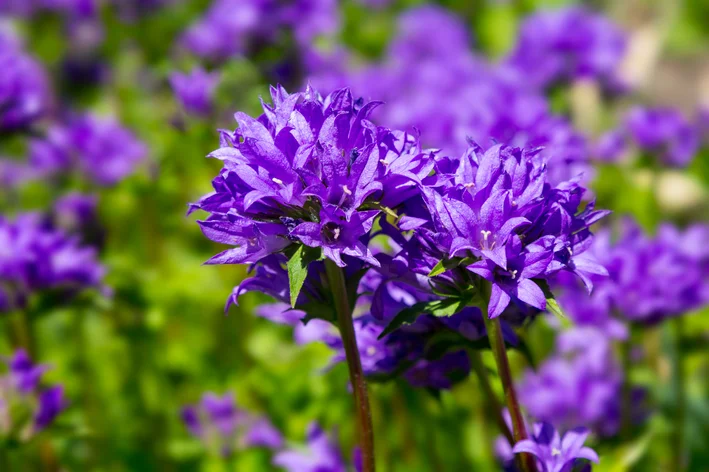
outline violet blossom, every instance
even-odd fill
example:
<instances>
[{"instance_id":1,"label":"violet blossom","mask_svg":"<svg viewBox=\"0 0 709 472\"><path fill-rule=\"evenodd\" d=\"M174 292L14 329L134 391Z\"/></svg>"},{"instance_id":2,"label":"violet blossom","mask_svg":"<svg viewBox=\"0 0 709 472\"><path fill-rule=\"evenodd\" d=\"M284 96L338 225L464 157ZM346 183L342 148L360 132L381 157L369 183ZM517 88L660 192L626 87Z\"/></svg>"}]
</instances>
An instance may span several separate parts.
<instances>
[{"instance_id":1,"label":"violet blossom","mask_svg":"<svg viewBox=\"0 0 709 472\"><path fill-rule=\"evenodd\" d=\"M534 432L531 438L517 442L511 451L515 454L528 453L535 457L540 472L570 472L578 465L590 462L599 463L598 453L584 445L589 433L585 428L581 427L569 430L562 437L553 426L547 423L535 423Z\"/></svg>"},{"instance_id":2,"label":"violet blossom","mask_svg":"<svg viewBox=\"0 0 709 472\"><path fill-rule=\"evenodd\" d=\"M169 80L176 97L186 112L199 116L206 116L211 112L213 104L212 102L215 89L220 81L220 74L217 72L209 73L200 68L195 68L191 72L186 74L175 72L171 74Z\"/></svg>"},{"instance_id":3,"label":"violet blossom","mask_svg":"<svg viewBox=\"0 0 709 472\"><path fill-rule=\"evenodd\" d=\"M283 441L282 436L267 419L250 413L237 407L232 393L227 392L222 397L210 392L203 394L200 404L185 406L181 411L181 417L189 432L194 436L202 440L207 447L213 448L221 455L228 456L236 450L251 447L281 448Z\"/></svg>"},{"instance_id":4,"label":"violet blossom","mask_svg":"<svg viewBox=\"0 0 709 472\"><path fill-rule=\"evenodd\" d=\"M308 428L307 433L307 447L303 449L292 448L281 451L276 454L273 459L273 465L279 467L288 472L347 472L348 468L340 450L334 440L316 423L311 423Z\"/></svg>"},{"instance_id":5,"label":"violet blossom","mask_svg":"<svg viewBox=\"0 0 709 472\"><path fill-rule=\"evenodd\" d=\"M96 257L95 248L81 246L77 237L68 236L62 231L49 227L39 214L21 214L12 221L0 217L0 311L19 309L25 306L31 296L50 291L58 291L66 297L91 287L103 288L102 282L105 270Z\"/></svg>"},{"instance_id":6,"label":"violet blossom","mask_svg":"<svg viewBox=\"0 0 709 472\"><path fill-rule=\"evenodd\" d=\"M30 144L30 165L40 173L48 176L75 171L98 185L105 186L114 185L134 172L136 167L147 156L147 148L143 142L138 139L132 131L124 127L114 119L90 114L73 117L64 125L56 125L50 129L45 137L32 140Z\"/></svg>"},{"instance_id":7,"label":"violet blossom","mask_svg":"<svg viewBox=\"0 0 709 472\"><path fill-rule=\"evenodd\" d=\"M0 410L4 410L2 416L9 415L0 419L0 435L5 435L15 431L22 431L19 439L25 440L50 426L59 414L66 409L68 403L64 396L64 391L62 385L57 385L46 388L42 388L40 384L44 373L50 368L46 365L33 363L26 351L19 349L11 357L3 359L10 370L4 375L0 376ZM16 424L17 421L26 421L29 417L33 419L29 423Z\"/></svg>"},{"instance_id":8,"label":"violet blossom","mask_svg":"<svg viewBox=\"0 0 709 472\"><path fill-rule=\"evenodd\" d=\"M626 50L626 37L617 25L602 15L580 6L574 6L555 10L542 11L532 14L523 21L517 43L513 50L504 61L503 70L520 86L541 89L563 82L593 79L608 89L613 91L623 87L617 72Z\"/></svg>"}]
</instances>

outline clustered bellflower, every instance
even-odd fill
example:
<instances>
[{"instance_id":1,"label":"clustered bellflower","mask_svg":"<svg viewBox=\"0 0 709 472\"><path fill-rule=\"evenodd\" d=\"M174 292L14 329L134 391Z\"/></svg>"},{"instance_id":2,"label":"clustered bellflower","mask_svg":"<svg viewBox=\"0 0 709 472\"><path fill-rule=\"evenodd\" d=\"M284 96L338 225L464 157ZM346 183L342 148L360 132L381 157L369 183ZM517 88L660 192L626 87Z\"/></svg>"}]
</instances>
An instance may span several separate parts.
<instances>
[{"instance_id":1,"label":"clustered bellflower","mask_svg":"<svg viewBox=\"0 0 709 472\"><path fill-rule=\"evenodd\" d=\"M49 177L72 172L77 172L93 183L102 186L110 186L116 184L134 172L138 164L143 161L147 154L147 149L144 143L138 139L132 131L122 126L112 118L89 114L72 117L64 124L55 125L50 129L45 137L33 139L30 144L30 165L40 175Z\"/></svg>"},{"instance_id":2,"label":"clustered bellflower","mask_svg":"<svg viewBox=\"0 0 709 472\"><path fill-rule=\"evenodd\" d=\"M40 384L42 376L50 368L42 364L34 364L28 355L24 350L20 349L4 360L8 368L8 372L0 377L0 435L4 436L18 431L20 436L16 439L25 440L50 426L56 418L68 405L62 385L57 385L46 388L41 388ZM17 424L24 419L32 418L31 422Z\"/></svg>"},{"instance_id":3,"label":"clustered bellflower","mask_svg":"<svg viewBox=\"0 0 709 472\"><path fill-rule=\"evenodd\" d=\"M14 130L26 127L45 116L50 108L52 97L48 77L42 66L33 58L24 51L18 41L10 33L0 31L0 69L4 71L0 77L0 131Z\"/></svg>"},{"instance_id":4,"label":"clustered bellflower","mask_svg":"<svg viewBox=\"0 0 709 472\"><path fill-rule=\"evenodd\" d=\"M594 327L586 326L572 329L559 335L556 342L556 350L553 356L543 362L536 371L528 371L520 381L518 390L521 402L531 416L541 421L547 422L562 429L573 428L580 424L585 425L598 434L606 436L616 435L620 426L623 373L618 362L614 357L611 340L605 333ZM643 392L636 389L633 393L633 407L641 404ZM634 420L640 421L642 417L642 408L636 407L632 414Z\"/></svg>"},{"instance_id":5,"label":"clustered bellflower","mask_svg":"<svg viewBox=\"0 0 709 472\"><path fill-rule=\"evenodd\" d=\"M436 185L423 189L423 199L431 217L414 230L420 240L425 240L447 260L463 258L465 274L487 280L492 285L487 314L492 318L499 316L512 301L542 310L546 309L546 296L540 286L541 282L562 271L577 274L590 290L593 286L591 276L604 276L607 272L586 250L592 242L590 226L609 212L594 210L592 202L580 210L585 189L572 180L552 187L547 180L546 164L536 150L521 149L498 145L485 152L475 146L465 153L460 160L447 163L447 171Z\"/></svg>"},{"instance_id":6,"label":"clustered bellflower","mask_svg":"<svg viewBox=\"0 0 709 472\"><path fill-rule=\"evenodd\" d=\"M347 472L349 469L335 441L316 423L312 423L308 426L307 435L307 448L291 448L280 451L273 457L273 465L279 467L288 472ZM361 471L359 460L358 449L354 455L355 471Z\"/></svg>"},{"instance_id":7,"label":"clustered bellflower","mask_svg":"<svg viewBox=\"0 0 709 472\"><path fill-rule=\"evenodd\" d=\"M399 159L420 158L421 154L387 129L376 127L367 118L378 103L355 100L348 89L341 89L322 99L310 86L304 93L288 94L282 87L271 89L273 106L264 104L264 114L256 120L241 112L235 114L239 127L234 132L222 131L220 148L209 155L224 161L224 167L212 183L215 191L191 206L211 213L209 217L199 223L205 235L214 241L238 246L221 253L209 260L209 264L258 263L279 264L282 260L267 257L281 252L293 243L321 249L325 256L344 268L348 257L377 267L379 263L366 244L375 219L380 213L378 206L383 199L394 205L411 186L404 184L386 187L382 181L394 181L400 176L416 180L409 167L395 167Z\"/></svg>"},{"instance_id":8,"label":"clustered bellflower","mask_svg":"<svg viewBox=\"0 0 709 472\"><path fill-rule=\"evenodd\" d=\"M220 74L216 72L209 73L200 68L196 68L187 74L176 72L170 75L169 81L176 97L186 112L192 114L200 116L206 116L212 111L212 100L214 91L220 80Z\"/></svg>"},{"instance_id":9,"label":"clustered bellflower","mask_svg":"<svg viewBox=\"0 0 709 472\"><path fill-rule=\"evenodd\" d=\"M52 228L40 214L20 214L12 220L0 218L0 312L24 308L32 295L50 291L69 296L90 287L101 288L105 270L98 261L95 248L80 245L78 236L70 236L61 230Z\"/></svg>"},{"instance_id":10,"label":"clustered bellflower","mask_svg":"<svg viewBox=\"0 0 709 472\"><path fill-rule=\"evenodd\" d=\"M648 108L637 106L628 111L623 122L619 128L611 131L602 136L597 146L596 153L600 159L608 161L618 161L627 154L633 148L645 155L654 159L656 164L672 167L685 167L689 165L699 149L700 143L700 130L699 125L691 122L683 116L679 110L667 107Z\"/></svg>"},{"instance_id":11,"label":"clustered bellflower","mask_svg":"<svg viewBox=\"0 0 709 472\"><path fill-rule=\"evenodd\" d=\"M336 0L299 0L291 2L280 2L273 0L214 0L202 17L183 33L180 42L185 49L200 57L214 62L224 60L236 55L245 53L260 44L272 42L284 31L290 31L299 44L307 45L318 36L332 34L339 28L338 6Z\"/></svg>"},{"instance_id":12,"label":"clustered bellflower","mask_svg":"<svg viewBox=\"0 0 709 472\"><path fill-rule=\"evenodd\" d=\"M575 6L556 10L541 11L526 18L520 28L519 40L513 50L504 61L504 70L521 86L530 86L542 89L559 83L580 79L597 81L606 89L612 91L622 90L624 86L618 72L626 50L626 38L621 29L607 18L584 7Z\"/></svg>"},{"instance_id":13,"label":"clustered bellflower","mask_svg":"<svg viewBox=\"0 0 709 472\"><path fill-rule=\"evenodd\" d=\"M201 440L209 448L214 448L219 455L227 456L240 449L252 447L281 448L283 441L281 434L271 423L267 418L254 415L242 409L237 407L232 393L228 392L221 396L208 392L203 395L199 404L186 406L182 408L181 415L182 419L190 433Z\"/></svg>"},{"instance_id":14,"label":"clustered bellflower","mask_svg":"<svg viewBox=\"0 0 709 472\"><path fill-rule=\"evenodd\" d=\"M579 295L580 288L576 282L561 276L558 281L562 294L561 298L567 311L577 323L605 328L612 324L616 318L625 323L652 324L696 310L709 303L709 281L707 277L707 252L705 244L709 230L706 225L696 225L682 231L668 224L661 225L655 237L646 236L638 225L630 220L623 220L619 233L615 238L610 230L601 231L589 249L608 270L609 277L591 276L595 287L590 300Z\"/></svg>"}]
</instances>

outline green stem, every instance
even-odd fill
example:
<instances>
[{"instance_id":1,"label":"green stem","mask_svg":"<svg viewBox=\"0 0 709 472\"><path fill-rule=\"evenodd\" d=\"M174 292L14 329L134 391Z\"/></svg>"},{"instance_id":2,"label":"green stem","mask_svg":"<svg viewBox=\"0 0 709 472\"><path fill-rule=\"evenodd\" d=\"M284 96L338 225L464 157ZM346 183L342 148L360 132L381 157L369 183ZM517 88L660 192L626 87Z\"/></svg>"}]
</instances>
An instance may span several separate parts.
<instances>
[{"instance_id":1,"label":"green stem","mask_svg":"<svg viewBox=\"0 0 709 472\"><path fill-rule=\"evenodd\" d=\"M487 370L484 365L480 352L474 349L468 349L471 365L477 376L481 387L486 398L488 411L491 411L500 430L509 442L510 446L514 446L515 442L513 435L506 423L502 414L502 407L496 395L491 386L488 375Z\"/></svg>"},{"instance_id":2,"label":"green stem","mask_svg":"<svg viewBox=\"0 0 709 472\"><path fill-rule=\"evenodd\" d=\"M21 347L25 349L30 357L35 362L39 361L36 357L36 348L33 333L32 321L29 316L26 310L18 310L11 314L12 334L11 333L13 347L17 348Z\"/></svg>"},{"instance_id":3,"label":"green stem","mask_svg":"<svg viewBox=\"0 0 709 472\"><path fill-rule=\"evenodd\" d=\"M675 363L674 367L676 395L676 408L675 429L673 441L673 465L672 470L678 472L685 470L685 456L684 452L686 409L685 372L683 357L682 341L684 328L684 318L681 316L674 319L673 323L675 330Z\"/></svg>"},{"instance_id":4,"label":"green stem","mask_svg":"<svg viewBox=\"0 0 709 472\"><path fill-rule=\"evenodd\" d=\"M496 364L505 395L505 402L511 416L513 428L513 437L515 443L528 438L524 421L514 385L499 318L490 319L487 315L487 306L483 306L482 311L490 345ZM536 472L536 464L533 456L527 453L517 454L518 461L523 472ZM489 300L491 288L489 282L483 281L483 300Z\"/></svg>"},{"instance_id":5,"label":"green stem","mask_svg":"<svg viewBox=\"0 0 709 472\"><path fill-rule=\"evenodd\" d=\"M341 334L355 400L356 414L360 439L359 443L362 455L362 472L375 472L375 465L373 428L366 381L362 368L354 330L352 313L343 271L332 261L326 258L325 265L330 288L333 294L338 321L338 326Z\"/></svg>"}]
</instances>

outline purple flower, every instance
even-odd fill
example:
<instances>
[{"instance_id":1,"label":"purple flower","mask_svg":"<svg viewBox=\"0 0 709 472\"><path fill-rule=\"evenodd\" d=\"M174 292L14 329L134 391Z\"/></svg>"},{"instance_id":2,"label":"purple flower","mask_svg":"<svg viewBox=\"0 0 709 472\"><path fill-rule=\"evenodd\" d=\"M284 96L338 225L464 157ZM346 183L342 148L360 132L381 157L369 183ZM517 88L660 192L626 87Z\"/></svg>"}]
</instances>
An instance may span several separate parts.
<instances>
[{"instance_id":1,"label":"purple flower","mask_svg":"<svg viewBox=\"0 0 709 472\"><path fill-rule=\"evenodd\" d=\"M3 359L9 368L9 372L0 377L0 433L25 431L23 422L32 418L32 427L29 432L31 436L23 435L18 439L23 441L40 431L48 427L54 420L67 406L62 386L53 386L43 390L40 386L41 377L50 368L43 364L34 364L24 349L19 349L8 358Z\"/></svg>"},{"instance_id":2,"label":"purple flower","mask_svg":"<svg viewBox=\"0 0 709 472\"><path fill-rule=\"evenodd\" d=\"M698 150L700 142L698 128L682 116L679 111L671 108L649 108L635 107L628 112L624 125L627 133L642 151L655 155L666 165L677 167L686 167L694 157Z\"/></svg>"},{"instance_id":3,"label":"purple flower","mask_svg":"<svg viewBox=\"0 0 709 472\"><path fill-rule=\"evenodd\" d=\"M617 73L626 48L626 39L624 33L610 20L583 7L569 7L563 9L538 12L526 18L522 24L517 44L511 53L506 59L503 68L522 86L538 88L545 88L557 83L579 79L594 79L610 90L617 89L620 83Z\"/></svg>"},{"instance_id":4,"label":"purple flower","mask_svg":"<svg viewBox=\"0 0 709 472\"><path fill-rule=\"evenodd\" d=\"M377 128L368 121L369 114L380 103L372 102L366 104L354 99L348 89L339 90L323 99L310 87L303 93L289 94L281 87L271 89L273 106L263 104L264 114L256 120L239 111L235 116L239 126L233 133L222 131L220 148L210 155L225 162L223 169L213 182L214 192L192 205L191 211L200 209L211 213L207 220L199 222L205 235L215 241L239 246L215 257L208 263L255 263L296 243L321 248L324 255L344 267L343 255L376 266L378 262L367 247L370 229L380 210L374 209L385 192L378 176L385 157L389 160L405 151L397 145L397 136L382 128Z\"/></svg>"},{"instance_id":5,"label":"purple flower","mask_svg":"<svg viewBox=\"0 0 709 472\"><path fill-rule=\"evenodd\" d=\"M212 111L212 102L214 91L220 80L220 76L219 72L209 73L200 68L195 68L188 74L175 72L170 76L169 80L176 97L186 112L200 116L206 116Z\"/></svg>"},{"instance_id":6,"label":"purple flower","mask_svg":"<svg viewBox=\"0 0 709 472\"><path fill-rule=\"evenodd\" d=\"M49 83L46 72L38 62L23 51L17 42L0 31L0 68L4 71L0 78L0 131L12 130L26 127L42 117L49 111L51 100L51 95Z\"/></svg>"},{"instance_id":7,"label":"purple flower","mask_svg":"<svg viewBox=\"0 0 709 472\"><path fill-rule=\"evenodd\" d=\"M597 453L584 445L589 432L584 428L577 428L566 432L562 438L552 425L545 423L536 423L534 429L534 433L531 438L517 442L512 451L517 454L526 452L532 454L537 460L537 464L541 472L571 472L574 466L583 460L599 463L599 459Z\"/></svg>"},{"instance_id":8,"label":"purple flower","mask_svg":"<svg viewBox=\"0 0 709 472\"><path fill-rule=\"evenodd\" d=\"M67 296L90 287L101 287L105 269L97 262L95 248L80 246L77 238L67 236L64 232L48 227L40 216L35 214L21 214L11 221L0 218L0 290L13 308L21 308L33 294L56 289Z\"/></svg>"},{"instance_id":9,"label":"purple flower","mask_svg":"<svg viewBox=\"0 0 709 472\"><path fill-rule=\"evenodd\" d=\"M41 364L34 365L24 349L18 349L7 362L10 370L10 378L12 386L18 391L25 395L33 393L38 387L41 377L49 368L48 366Z\"/></svg>"},{"instance_id":10,"label":"purple flower","mask_svg":"<svg viewBox=\"0 0 709 472\"><path fill-rule=\"evenodd\" d=\"M64 391L62 386L54 386L40 393L38 401L38 408L34 418L34 424L37 431L42 430L49 426L55 419L68 405L64 397Z\"/></svg>"},{"instance_id":11,"label":"purple flower","mask_svg":"<svg viewBox=\"0 0 709 472\"><path fill-rule=\"evenodd\" d=\"M55 226L63 229L69 232L81 232L95 224L97 216L96 212L97 208L98 199L97 195L90 195L72 192L58 198L54 205L53 216Z\"/></svg>"},{"instance_id":12,"label":"purple flower","mask_svg":"<svg viewBox=\"0 0 709 472\"><path fill-rule=\"evenodd\" d=\"M404 374L406 379L412 386L430 388L439 390L444 389L449 389L456 383L468 377L471 368L468 356L463 350L446 354L439 359L435 360L428 360L422 359Z\"/></svg>"},{"instance_id":13,"label":"purple flower","mask_svg":"<svg viewBox=\"0 0 709 472\"><path fill-rule=\"evenodd\" d=\"M71 119L66 125L52 128L44 139L33 140L30 149L30 164L40 171L49 175L76 170L98 185L111 186L133 173L136 167L146 156L148 148L131 131L123 127L113 119L91 115L83 115Z\"/></svg>"},{"instance_id":14,"label":"purple flower","mask_svg":"<svg viewBox=\"0 0 709 472\"><path fill-rule=\"evenodd\" d=\"M189 51L201 57L213 60L221 60L245 52L249 41L268 35L274 24L272 9L276 6L272 0L214 0L204 15L185 32L180 39L180 43Z\"/></svg>"},{"instance_id":15,"label":"purple flower","mask_svg":"<svg viewBox=\"0 0 709 472\"><path fill-rule=\"evenodd\" d=\"M618 363L614 357L611 339L604 333L594 327L580 327L561 334L557 340L556 352L539 367L536 372L527 371L518 386L520 401L531 416L562 428L571 428L581 424L586 425L599 434L611 436L617 433L620 425L621 407L620 403L623 374Z\"/></svg>"},{"instance_id":16,"label":"purple flower","mask_svg":"<svg viewBox=\"0 0 709 472\"><path fill-rule=\"evenodd\" d=\"M588 227L608 213L594 210L592 203L583 211L578 211L584 189L574 182L563 183L552 189L546 180L546 167L536 152L497 145L484 153L478 148L471 148L458 163L452 162L447 179L432 186L423 186L424 200L432 221L417 228L415 237L431 241L445 260L460 258L473 258L465 266L468 271L492 282L492 294L488 308L488 316L498 317L512 300L540 309L546 306L545 296L534 279L544 279L562 270L578 274L590 288L592 274L604 275L606 271L584 252L592 239Z\"/></svg>"},{"instance_id":17,"label":"purple flower","mask_svg":"<svg viewBox=\"0 0 709 472\"><path fill-rule=\"evenodd\" d=\"M557 281L563 293L564 306L574 320L600 327L608 326L612 314L626 322L651 324L698 309L708 302L707 259L703 244L699 243L706 235L706 225L697 225L683 233L667 224L661 225L656 238L648 237L633 221L625 220L621 226L619 237L614 241L609 231L600 231L590 248L590 252L608 269L609 277L590 276L595 288L590 300L581 293L581 288L573 281L562 277Z\"/></svg>"},{"instance_id":18,"label":"purple flower","mask_svg":"<svg viewBox=\"0 0 709 472\"><path fill-rule=\"evenodd\" d=\"M347 472L347 467L338 446L334 442L316 423L311 423L307 432L307 450L289 449L280 452L275 455L273 459L273 465L280 467L289 472Z\"/></svg>"},{"instance_id":19,"label":"purple flower","mask_svg":"<svg viewBox=\"0 0 709 472\"><path fill-rule=\"evenodd\" d=\"M203 394L200 404L186 406L181 409L180 415L190 434L201 439L208 446L215 447L223 456L228 456L236 449L241 449L247 447L260 447L277 448L282 445L282 438L280 434L266 418L259 417L237 407L232 393L227 392L222 397L210 392Z\"/></svg>"},{"instance_id":20,"label":"purple flower","mask_svg":"<svg viewBox=\"0 0 709 472\"><path fill-rule=\"evenodd\" d=\"M284 4L281 8L279 19L280 23L292 30L296 39L300 44L307 45L319 36L323 35L328 36L333 35L339 28L339 12L337 0L296 0Z\"/></svg>"}]
</instances>

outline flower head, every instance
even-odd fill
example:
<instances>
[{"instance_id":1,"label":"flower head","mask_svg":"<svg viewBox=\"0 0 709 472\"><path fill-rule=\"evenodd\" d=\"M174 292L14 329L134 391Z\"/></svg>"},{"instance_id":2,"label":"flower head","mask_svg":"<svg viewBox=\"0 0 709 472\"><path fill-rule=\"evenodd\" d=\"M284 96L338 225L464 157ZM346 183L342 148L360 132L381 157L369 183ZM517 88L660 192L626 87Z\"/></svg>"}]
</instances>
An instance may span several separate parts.
<instances>
[{"instance_id":1,"label":"flower head","mask_svg":"<svg viewBox=\"0 0 709 472\"><path fill-rule=\"evenodd\" d=\"M260 447L279 448L282 444L282 436L266 418L259 417L237 407L232 393L227 392L222 397L208 391L203 395L199 404L186 406L181 409L181 417L188 430L192 435L201 439L205 445L215 448L221 455L228 456L238 449L255 446Z\"/></svg>"},{"instance_id":2,"label":"flower head","mask_svg":"<svg viewBox=\"0 0 709 472\"><path fill-rule=\"evenodd\" d=\"M174 72L169 78L174 94L186 112L200 116L208 115L212 108L212 100L214 91L220 80L220 73L208 73L200 68L195 68L188 74Z\"/></svg>"},{"instance_id":3,"label":"flower head","mask_svg":"<svg viewBox=\"0 0 709 472\"><path fill-rule=\"evenodd\" d=\"M599 463L598 454L590 448L583 445L588 435L588 431L584 428L577 428L566 432L563 437L548 423L537 423L534 427L534 433L531 438L517 442L512 450L515 454L526 453L532 454L536 459L541 472L570 472L576 463L583 460Z\"/></svg>"},{"instance_id":4,"label":"flower head","mask_svg":"<svg viewBox=\"0 0 709 472\"><path fill-rule=\"evenodd\" d=\"M338 447L319 425L315 423L311 423L308 428L307 435L307 450L290 449L284 450L276 454L273 459L273 464L284 469L289 472L319 472L323 471L334 472L347 472L346 464Z\"/></svg>"}]
</instances>

